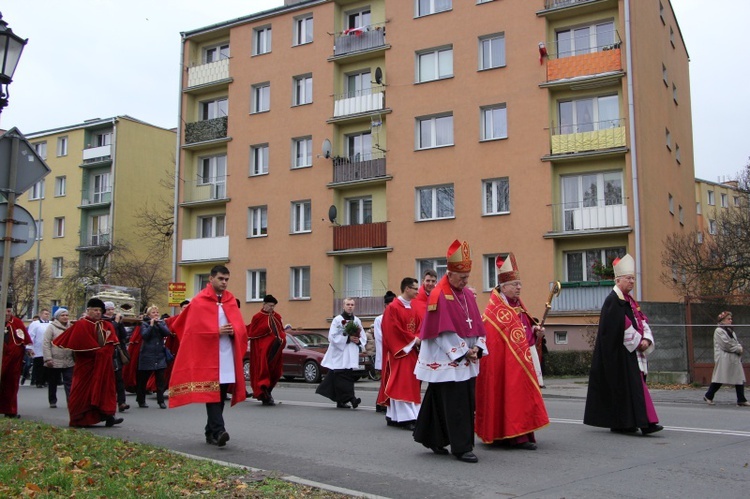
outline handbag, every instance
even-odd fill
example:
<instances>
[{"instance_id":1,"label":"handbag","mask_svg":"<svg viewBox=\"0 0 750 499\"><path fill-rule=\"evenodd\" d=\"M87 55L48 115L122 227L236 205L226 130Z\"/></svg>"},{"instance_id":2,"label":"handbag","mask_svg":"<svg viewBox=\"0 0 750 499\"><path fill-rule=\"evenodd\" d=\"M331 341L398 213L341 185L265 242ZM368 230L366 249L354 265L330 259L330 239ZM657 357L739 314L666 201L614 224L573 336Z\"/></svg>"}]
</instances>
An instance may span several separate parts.
<instances>
[{"instance_id":1,"label":"handbag","mask_svg":"<svg viewBox=\"0 0 750 499\"><path fill-rule=\"evenodd\" d=\"M168 363L172 362L175 358L175 356L165 345L164 348L164 353L166 358L166 362Z\"/></svg>"},{"instance_id":2,"label":"handbag","mask_svg":"<svg viewBox=\"0 0 750 499\"><path fill-rule=\"evenodd\" d=\"M128 352L126 350L122 349L120 345L118 344L119 345L115 345L115 347L116 353L122 365L127 365L130 361L130 356Z\"/></svg>"}]
</instances>

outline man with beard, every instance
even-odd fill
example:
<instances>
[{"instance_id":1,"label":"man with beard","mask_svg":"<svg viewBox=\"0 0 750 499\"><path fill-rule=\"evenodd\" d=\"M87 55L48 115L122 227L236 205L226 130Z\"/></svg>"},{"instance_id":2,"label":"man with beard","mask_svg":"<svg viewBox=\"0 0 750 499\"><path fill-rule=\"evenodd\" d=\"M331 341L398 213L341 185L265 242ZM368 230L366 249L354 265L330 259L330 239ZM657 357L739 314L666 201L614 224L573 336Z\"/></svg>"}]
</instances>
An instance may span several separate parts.
<instances>
[{"instance_id":1,"label":"man with beard","mask_svg":"<svg viewBox=\"0 0 750 499\"><path fill-rule=\"evenodd\" d=\"M250 380L254 398L260 400L264 406L274 406L275 402L271 393L282 375L282 353L286 343L286 334L282 326L282 317L273 310L278 302L271 294L264 296L262 310L254 315L247 327L247 332L250 343Z\"/></svg>"}]
</instances>

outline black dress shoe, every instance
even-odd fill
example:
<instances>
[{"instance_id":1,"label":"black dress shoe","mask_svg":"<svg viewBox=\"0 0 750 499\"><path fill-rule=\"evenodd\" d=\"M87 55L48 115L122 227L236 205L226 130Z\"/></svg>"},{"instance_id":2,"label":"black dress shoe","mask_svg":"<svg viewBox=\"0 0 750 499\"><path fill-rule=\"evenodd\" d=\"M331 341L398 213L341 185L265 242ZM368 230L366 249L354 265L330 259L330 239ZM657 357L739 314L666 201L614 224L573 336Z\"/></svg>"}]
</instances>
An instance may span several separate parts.
<instances>
[{"instance_id":1,"label":"black dress shoe","mask_svg":"<svg viewBox=\"0 0 750 499\"><path fill-rule=\"evenodd\" d=\"M527 441L520 444L514 445L513 446L514 449L529 450L535 450L537 449L537 445L535 443Z\"/></svg>"},{"instance_id":2,"label":"black dress shoe","mask_svg":"<svg viewBox=\"0 0 750 499\"><path fill-rule=\"evenodd\" d=\"M167 409L167 405L163 402L162 402L158 404L159 408L162 409Z\"/></svg>"},{"instance_id":3,"label":"black dress shoe","mask_svg":"<svg viewBox=\"0 0 750 499\"><path fill-rule=\"evenodd\" d=\"M217 436L216 441L216 445L220 447L222 447L226 445L230 438L228 432L224 431Z\"/></svg>"},{"instance_id":4,"label":"black dress shoe","mask_svg":"<svg viewBox=\"0 0 750 499\"><path fill-rule=\"evenodd\" d=\"M387 411L387 407L382 405L376 405L375 411L377 412L375 413L386 413Z\"/></svg>"},{"instance_id":5,"label":"black dress shoe","mask_svg":"<svg viewBox=\"0 0 750 499\"><path fill-rule=\"evenodd\" d=\"M449 451L444 447L430 447L430 451L431 449L433 453L440 455L445 455L449 454Z\"/></svg>"},{"instance_id":6,"label":"black dress shoe","mask_svg":"<svg viewBox=\"0 0 750 499\"><path fill-rule=\"evenodd\" d=\"M216 439L212 436L210 435L206 435L206 443L212 445L217 445L218 443Z\"/></svg>"},{"instance_id":7,"label":"black dress shoe","mask_svg":"<svg viewBox=\"0 0 750 499\"><path fill-rule=\"evenodd\" d=\"M271 397L270 395L263 399L262 400L262 405L265 406L276 406L275 401L272 396Z\"/></svg>"},{"instance_id":8,"label":"black dress shoe","mask_svg":"<svg viewBox=\"0 0 750 499\"><path fill-rule=\"evenodd\" d=\"M105 426L107 427L111 427L118 424L120 424L125 420L122 418L115 418L114 416L110 416L106 418Z\"/></svg>"},{"instance_id":9,"label":"black dress shoe","mask_svg":"<svg viewBox=\"0 0 750 499\"><path fill-rule=\"evenodd\" d=\"M353 398L349 401L351 402L351 406L354 410L355 409L360 405L361 401L361 399L359 398Z\"/></svg>"},{"instance_id":10,"label":"black dress shoe","mask_svg":"<svg viewBox=\"0 0 750 499\"><path fill-rule=\"evenodd\" d=\"M340 402L337 402L336 406L337 408L350 409L351 407L349 404Z\"/></svg>"},{"instance_id":11,"label":"black dress shoe","mask_svg":"<svg viewBox=\"0 0 750 499\"><path fill-rule=\"evenodd\" d=\"M131 407L127 404L123 403L124 404L119 404L118 408L119 412L123 412Z\"/></svg>"},{"instance_id":12,"label":"black dress shoe","mask_svg":"<svg viewBox=\"0 0 750 499\"><path fill-rule=\"evenodd\" d=\"M634 427L630 428L613 428L609 431L616 433L626 434L630 433L634 433L638 431L638 428Z\"/></svg>"},{"instance_id":13,"label":"black dress shoe","mask_svg":"<svg viewBox=\"0 0 750 499\"><path fill-rule=\"evenodd\" d=\"M457 454L456 457L458 460L469 463L475 463L479 462L477 457L473 452L469 451L461 454Z\"/></svg>"},{"instance_id":14,"label":"black dress shoe","mask_svg":"<svg viewBox=\"0 0 750 499\"><path fill-rule=\"evenodd\" d=\"M408 431L414 431L416 427L416 423L413 421L401 425L401 428Z\"/></svg>"},{"instance_id":15,"label":"black dress shoe","mask_svg":"<svg viewBox=\"0 0 750 499\"><path fill-rule=\"evenodd\" d=\"M138 403L138 407L141 408L148 408L149 406L145 403Z\"/></svg>"},{"instance_id":16,"label":"black dress shoe","mask_svg":"<svg viewBox=\"0 0 750 499\"><path fill-rule=\"evenodd\" d=\"M662 426L658 424L653 424L653 423L648 426L649 427L641 428L641 431L643 435L647 435L653 433L663 430L663 426Z\"/></svg>"}]
</instances>

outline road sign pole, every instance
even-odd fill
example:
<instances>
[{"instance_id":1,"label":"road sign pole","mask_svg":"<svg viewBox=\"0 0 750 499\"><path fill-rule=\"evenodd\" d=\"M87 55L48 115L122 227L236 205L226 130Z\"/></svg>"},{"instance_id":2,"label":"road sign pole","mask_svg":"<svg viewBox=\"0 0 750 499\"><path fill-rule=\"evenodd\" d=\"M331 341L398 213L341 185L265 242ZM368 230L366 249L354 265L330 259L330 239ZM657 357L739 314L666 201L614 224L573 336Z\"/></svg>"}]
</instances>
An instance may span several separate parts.
<instances>
[{"instance_id":1,"label":"road sign pole","mask_svg":"<svg viewBox=\"0 0 750 499\"><path fill-rule=\"evenodd\" d=\"M9 184L10 188L7 197L8 203L7 218L5 226L4 249L2 265L2 270L0 298L0 305L3 311L4 334L5 332L5 325L8 320L6 306L8 298L8 293L11 253L11 248L16 195L14 188L17 178L17 164L19 152L19 136L12 136L11 159L9 167ZM0 341L0 378L2 375L2 364L4 341ZM12 330L10 334L16 334Z\"/></svg>"}]
</instances>

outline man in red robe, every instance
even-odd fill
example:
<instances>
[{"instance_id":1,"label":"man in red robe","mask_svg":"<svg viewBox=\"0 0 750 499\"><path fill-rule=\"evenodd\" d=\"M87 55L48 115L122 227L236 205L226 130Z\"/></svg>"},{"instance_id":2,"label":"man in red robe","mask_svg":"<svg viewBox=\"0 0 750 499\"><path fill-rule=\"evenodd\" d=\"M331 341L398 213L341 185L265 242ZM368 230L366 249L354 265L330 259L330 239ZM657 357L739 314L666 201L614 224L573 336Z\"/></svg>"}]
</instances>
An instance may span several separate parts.
<instances>
[{"instance_id":1,"label":"man in red robe","mask_svg":"<svg viewBox=\"0 0 750 499\"><path fill-rule=\"evenodd\" d=\"M262 309L252 317L251 322L247 327L247 332L250 343L250 381L253 392L253 397L261 401L264 406L274 406L275 402L271 393L282 375L282 353L286 343L286 334L283 329L281 316L273 310L278 301L271 295L266 295L263 300Z\"/></svg>"},{"instance_id":2,"label":"man in red robe","mask_svg":"<svg viewBox=\"0 0 750 499\"><path fill-rule=\"evenodd\" d=\"M231 387L231 406L246 399L246 391L244 387L243 356L247 348L247 336L245 323L234 296L227 289L230 274L226 266L216 265L211 270L208 284L170 324L171 330L177 335L180 342L179 354L175 359L169 386L170 395L169 406L173 408L192 403L205 403L207 415L205 430L206 443L224 447L229 439L223 419L224 400Z\"/></svg>"},{"instance_id":3,"label":"man in red robe","mask_svg":"<svg viewBox=\"0 0 750 499\"><path fill-rule=\"evenodd\" d=\"M419 332L421 318L411 305L419 290L418 282L415 278L407 277L400 282L401 294L386 307L382 322L384 362L380 390L377 400L377 405L386 406L386 418L388 426L397 426L413 432L421 403L421 383L414 374L420 343Z\"/></svg>"},{"instance_id":4,"label":"man in red robe","mask_svg":"<svg viewBox=\"0 0 750 499\"><path fill-rule=\"evenodd\" d=\"M506 444L518 449L536 450L534 431L550 424L535 372L528 335L536 332L530 318L520 299L520 276L514 255L510 253L506 259L497 256L498 286L494 290L483 316L487 337L487 345L494 355L482 358L480 371L476 384L476 398L475 429L482 442Z\"/></svg>"},{"instance_id":5,"label":"man in red robe","mask_svg":"<svg viewBox=\"0 0 750 499\"><path fill-rule=\"evenodd\" d=\"M431 269L428 269L423 272L422 282L417 295L412 301L412 306L417 312L420 318L424 318L427 310L427 305L430 294L437 284L437 274L435 270Z\"/></svg>"},{"instance_id":6,"label":"man in red robe","mask_svg":"<svg viewBox=\"0 0 750 499\"><path fill-rule=\"evenodd\" d=\"M17 396L19 388L19 382L23 368L24 356L33 357L33 343L22 321L13 315L12 304L7 303L2 355L2 371L0 375L0 412L10 419L19 417L17 411Z\"/></svg>"},{"instance_id":7,"label":"man in red robe","mask_svg":"<svg viewBox=\"0 0 750 499\"><path fill-rule=\"evenodd\" d=\"M87 302L86 314L52 342L56 346L72 350L75 354L75 361L68 407L70 418L69 426L76 427L91 426L104 420L107 427L122 423L124 418L114 418L117 407L117 397L114 366L114 349L119 340L113 325L102 317L105 310L104 302L97 298L93 298Z\"/></svg>"}]
</instances>

